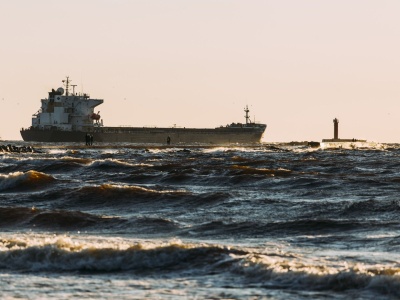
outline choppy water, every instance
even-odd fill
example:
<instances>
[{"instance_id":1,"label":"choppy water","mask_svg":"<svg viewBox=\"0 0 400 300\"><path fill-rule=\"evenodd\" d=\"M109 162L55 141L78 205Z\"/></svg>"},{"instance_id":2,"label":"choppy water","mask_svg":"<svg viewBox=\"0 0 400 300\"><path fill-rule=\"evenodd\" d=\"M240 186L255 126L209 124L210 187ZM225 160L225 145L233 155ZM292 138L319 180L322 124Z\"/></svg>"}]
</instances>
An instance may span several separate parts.
<instances>
[{"instance_id":1,"label":"choppy water","mask_svg":"<svg viewBox=\"0 0 400 300\"><path fill-rule=\"evenodd\" d=\"M0 299L69 299L74 298L97 299L310 299L400 299L400 145L351 145L347 148L313 148L275 144L256 147L231 147L227 148L195 147L182 148L110 147L71 149L71 144L42 145L44 153L0 153Z\"/></svg>"}]
</instances>

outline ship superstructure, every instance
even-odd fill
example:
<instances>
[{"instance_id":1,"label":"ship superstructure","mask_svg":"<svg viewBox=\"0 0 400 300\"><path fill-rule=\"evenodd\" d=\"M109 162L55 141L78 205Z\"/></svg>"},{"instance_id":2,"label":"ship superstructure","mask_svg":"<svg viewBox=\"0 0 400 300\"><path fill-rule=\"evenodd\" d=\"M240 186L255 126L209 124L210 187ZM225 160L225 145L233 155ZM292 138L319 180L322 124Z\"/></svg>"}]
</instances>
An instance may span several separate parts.
<instances>
[{"instance_id":1,"label":"ship superstructure","mask_svg":"<svg viewBox=\"0 0 400 300\"><path fill-rule=\"evenodd\" d=\"M103 103L103 99L90 99L89 95L84 93L83 94L75 93L75 85L72 85L73 89L73 93L69 93L70 83L69 77L62 81L65 83L65 90L61 87L56 90L52 89L47 99L41 99L41 107L37 113L32 116L32 128L36 129L47 130L76 131L86 131L90 130L95 126L101 126L102 124L99 113L94 113L94 108Z\"/></svg>"},{"instance_id":2,"label":"ship superstructure","mask_svg":"<svg viewBox=\"0 0 400 300\"><path fill-rule=\"evenodd\" d=\"M49 92L49 98L41 100L41 107L37 113L33 115L31 128L21 129L21 136L26 141L49 142L83 142L87 133L93 136L95 142L128 143L164 143L168 141L172 143L195 143L218 144L241 143L259 143L267 125L250 121L248 106L245 110L246 123L234 123L214 128L156 127L108 127L104 126L99 112L95 113L94 108L103 103L103 99L91 99L88 94L81 94L75 93L75 85L70 85L70 81L67 76L63 87ZM70 86L74 87L71 94L69 90Z\"/></svg>"}]
</instances>

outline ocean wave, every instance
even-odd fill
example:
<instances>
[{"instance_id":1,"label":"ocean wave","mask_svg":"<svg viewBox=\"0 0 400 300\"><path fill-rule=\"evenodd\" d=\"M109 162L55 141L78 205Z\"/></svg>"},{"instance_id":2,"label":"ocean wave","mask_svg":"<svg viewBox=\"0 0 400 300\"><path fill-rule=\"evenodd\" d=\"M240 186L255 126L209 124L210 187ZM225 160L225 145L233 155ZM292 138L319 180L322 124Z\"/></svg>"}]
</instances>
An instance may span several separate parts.
<instances>
[{"instance_id":1,"label":"ocean wave","mask_svg":"<svg viewBox=\"0 0 400 300\"><path fill-rule=\"evenodd\" d=\"M18 158L11 160L6 160L4 166L2 166L0 170L4 172L8 172L17 171L23 169L33 169L40 172L63 172L72 171L80 168L92 162L92 159L82 158L78 158L65 156L63 157L51 157L43 158L45 157L38 158L30 157Z\"/></svg>"},{"instance_id":2,"label":"ocean wave","mask_svg":"<svg viewBox=\"0 0 400 300\"><path fill-rule=\"evenodd\" d=\"M12 227L19 224L23 223L30 219L34 213L34 208L16 207L0 207L0 226L3 227Z\"/></svg>"},{"instance_id":3,"label":"ocean wave","mask_svg":"<svg viewBox=\"0 0 400 300\"><path fill-rule=\"evenodd\" d=\"M55 181L56 180L53 176L40 172L33 170L25 172L14 172L7 175L0 174L0 191L7 192L5 191L26 190L30 190L39 189Z\"/></svg>"},{"instance_id":4,"label":"ocean wave","mask_svg":"<svg viewBox=\"0 0 400 300\"><path fill-rule=\"evenodd\" d=\"M161 218L153 217L138 217L140 218L130 219L128 226L132 228L131 232L134 231L141 234L145 233L148 234L155 234L157 235L175 231L181 227L180 224L170 219Z\"/></svg>"},{"instance_id":5,"label":"ocean wave","mask_svg":"<svg viewBox=\"0 0 400 300\"><path fill-rule=\"evenodd\" d=\"M366 214L371 215L371 213L380 213L378 214L386 213L395 213L397 217L397 215L400 210L400 200L367 200L363 201L354 201L349 203L344 207L343 214Z\"/></svg>"},{"instance_id":6,"label":"ocean wave","mask_svg":"<svg viewBox=\"0 0 400 300\"><path fill-rule=\"evenodd\" d=\"M268 159L256 159L253 157L247 157L236 155L231 158L231 159L234 163L238 163L247 165L248 166L252 166L269 165L274 163L275 161L276 160Z\"/></svg>"},{"instance_id":7,"label":"ocean wave","mask_svg":"<svg viewBox=\"0 0 400 300\"><path fill-rule=\"evenodd\" d=\"M126 223L126 221L117 217L105 217L76 211L54 210L48 210L38 209L34 207L30 208L22 207L0 207L0 227L9 227L13 228L18 227L25 227L38 229L55 230L82 230L89 227L97 227L120 226L120 223Z\"/></svg>"},{"instance_id":8,"label":"ocean wave","mask_svg":"<svg viewBox=\"0 0 400 300\"><path fill-rule=\"evenodd\" d=\"M172 220L159 217L133 217L128 219L115 216L110 216L96 215L77 211L53 210L39 209L35 207L30 208L24 207L0 207L0 227L5 228L29 228L33 230L59 231L108 230L126 231L128 227L130 232L145 233L147 234L152 233L157 234L169 232L176 230L180 228L180 224Z\"/></svg>"},{"instance_id":9,"label":"ocean wave","mask_svg":"<svg viewBox=\"0 0 400 300\"><path fill-rule=\"evenodd\" d=\"M98 186L87 186L80 189L80 193L81 192L85 194L90 194L92 193L97 194L101 194L106 197L110 196L113 198L120 198L117 196L121 194L130 195L153 196L156 195L187 195L191 193L181 189L177 190L169 189L159 189L133 185L123 185L107 184L103 184Z\"/></svg>"},{"instance_id":10,"label":"ocean wave","mask_svg":"<svg viewBox=\"0 0 400 300\"><path fill-rule=\"evenodd\" d=\"M356 142L343 142L339 143L335 142L324 142L320 144L321 149L326 150L356 150L363 151L367 150L378 151L386 151L386 147L389 145L376 142L364 142L358 141L360 142L354 141Z\"/></svg>"},{"instance_id":11,"label":"ocean wave","mask_svg":"<svg viewBox=\"0 0 400 300\"><path fill-rule=\"evenodd\" d=\"M369 265L361 263L348 263L345 261L333 265L328 261L322 259L312 262L296 258L288 258L277 256L255 255L251 254L238 261L231 271L246 277L246 283L260 287L281 289L342 292L350 291L354 292L362 293L367 290L374 293L389 296L400 297L400 268L394 264L390 265Z\"/></svg>"},{"instance_id":12,"label":"ocean wave","mask_svg":"<svg viewBox=\"0 0 400 300\"><path fill-rule=\"evenodd\" d=\"M253 153L264 152L264 150L269 148L269 146L265 147L247 147L233 146L234 145L226 147L227 146L218 146L210 148L202 148L201 152L204 153L218 154L219 153L234 153L238 152L249 153Z\"/></svg>"},{"instance_id":13,"label":"ocean wave","mask_svg":"<svg viewBox=\"0 0 400 300\"><path fill-rule=\"evenodd\" d=\"M173 189L160 186L147 187L143 186L131 185L102 184L97 186L86 186L70 192L65 195L63 200L69 207L73 206L79 209L90 207L96 210L115 209L120 209L124 207L124 213L135 211L139 208L135 205L145 206L150 208L162 203L164 206L175 207L175 206L191 208L208 205L223 201L231 197L230 193L218 192L195 193L182 189Z\"/></svg>"},{"instance_id":14,"label":"ocean wave","mask_svg":"<svg viewBox=\"0 0 400 300\"><path fill-rule=\"evenodd\" d=\"M211 274L215 275L230 274L234 275L236 284L261 288L287 290L317 291L348 292L361 294L366 291L379 295L400 297L400 268L393 263L383 264L352 263L345 260L332 262L327 258L306 259L299 255L270 249L265 250L206 244L193 244L174 241L160 243L116 241L83 241L61 236L39 240L35 239L1 238L0 243L0 269L25 272L100 272L104 273L113 272L133 272L137 275L144 274L156 277L186 275L184 277Z\"/></svg>"},{"instance_id":15,"label":"ocean wave","mask_svg":"<svg viewBox=\"0 0 400 300\"><path fill-rule=\"evenodd\" d=\"M171 171L175 171L179 170L180 171L184 171L186 168L184 162L169 162L171 163L166 163L158 165L154 165L153 168L154 170L166 172Z\"/></svg>"},{"instance_id":16,"label":"ocean wave","mask_svg":"<svg viewBox=\"0 0 400 300\"><path fill-rule=\"evenodd\" d=\"M161 232L169 232L176 236L188 237L219 238L223 240L231 238L266 238L288 234L293 236L308 234L329 234L340 235L346 232L377 230L383 227L388 228L398 228L398 220L386 221L339 219L317 218L306 218L289 221L281 219L283 213L278 213L278 220L272 221L270 215L265 215L265 220L260 219L262 213L254 213L254 219L242 218L243 221L232 220L224 216L222 221L217 219L202 223L202 219L195 215L195 220L186 221L190 226L179 224L181 222L162 215L166 211L174 211L185 214L183 211L191 213L200 208L215 207L224 202L224 207L231 206L233 202L228 202L232 195L226 192L216 192L188 194L182 197L162 194L158 191L154 194L142 196L136 194L129 196L117 197L112 193L106 198L99 196L95 198L86 195L79 197L75 194L65 196L61 190L60 195L50 196L37 195L37 201L30 201L34 206L38 201L38 207L0 207L0 227L7 228L24 228L53 231L66 230L83 230L92 231L99 230L135 233L140 234L157 234ZM57 206L57 209L45 209L46 203L40 202L43 197L50 198L53 206ZM53 199L60 196L59 200Z\"/></svg>"},{"instance_id":17,"label":"ocean wave","mask_svg":"<svg viewBox=\"0 0 400 300\"><path fill-rule=\"evenodd\" d=\"M44 172L60 172L65 173L70 171L74 171L81 168L86 165L90 163L91 161L90 159L78 158L67 158L63 157L65 158L58 159L54 161L46 162L37 166L36 168L41 171Z\"/></svg>"},{"instance_id":18,"label":"ocean wave","mask_svg":"<svg viewBox=\"0 0 400 300\"><path fill-rule=\"evenodd\" d=\"M292 173L292 171L287 169L281 168L276 169L258 168L253 168L248 166L234 165L230 168L237 174L244 175L257 175L278 176L282 176L280 177L290 176Z\"/></svg>"},{"instance_id":19,"label":"ocean wave","mask_svg":"<svg viewBox=\"0 0 400 300\"><path fill-rule=\"evenodd\" d=\"M106 243L106 245L75 242L67 238L49 238L34 245L29 240L4 239L0 240L0 269L40 271L92 271L101 272L134 271L138 272L154 270L158 273L165 273L175 270L186 270L202 268L207 268L211 265L227 258L230 253L240 254L242 251L234 251L215 246L198 246L173 242L162 245L152 245L144 243L136 243L129 245L123 245Z\"/></svg>"},{"instance_id":20,"label":"ocean wave","mask_svg":"<svg viewBox=\"0 0 400 300\"><path fill-rule=\"evenodd\" d=\"M93 160L89 158L83 158L77 157L65 156L60 159L63 161L68 162L72 162L77 163L82 165L86 165L91 163Z\"/></svg>"},{"instance_id":21,"label":"ocean wave","mask_svg":"<svg viewBox=\"0 0 400 300\"><path fill-rule=\"evenodd\" d=\"M181 234L189 236L203 236L219 238L238 237L267 237L284 234L313 234L342 233L347 231L360 230L364 230L376 228L378 229L382 227L382 222L345 220L325 219L302 219L290 221L279 221L267 222L258 220L254 221L231 222L229 221L216 221L206 222L189 228ZM385 226L397 226L399 222L385 222Z\"/></svg>"},{"instance_id":22,"label":"ocean wave","mask_svg":"<svg viewBox=\"0 0 400 300\"><path fill-rule=\"evenodd\" d=\"M124 167L133 167L136 165L116 159L111 158L103 159L96 159L92 158L67 156L60 157L34 158L30 157L26 158L21 158L16 161L20 166L28 167L30 166L34 168L43 172L48 171L67 171L74 170L78 168L87 167L95 169L104 170L108 171L113 168L120 169Z\"/></svg>"},{"instance_id":23,"label":"ocean wave","mask_svg":"<svg viewBox=\"0 0 400 300\"><path fill-rule=\"evenodd\" d=\"M82 205L100 209L121 207L122 206L128 209L130 203L147 203L150 201L149 205L154 205L155 201L181 199L191 195L191 192L180 189L175 190L173 189L167 189L160 187L155 187L151 188L142 186L132 185L102 184L101 185L87 186L69 192L65 197L66 201L68 201L68 205L75 205L78 207Z\"/></svg>"},{"instance_id":24,"label":"ocean wave","mask_svg":"<svg viewBox=\"0 0 400 300\"><path fill-rule=\"evenodd\" d=\"M122 168L131 167L135 167L135 165L128 162L123 161L116 159L107 158L107 159L96 160L92 161L90 165L88 165L92 168L97 168L101 170L107 170L115 168L121 169Z\"/></svg>"}]
</instances>

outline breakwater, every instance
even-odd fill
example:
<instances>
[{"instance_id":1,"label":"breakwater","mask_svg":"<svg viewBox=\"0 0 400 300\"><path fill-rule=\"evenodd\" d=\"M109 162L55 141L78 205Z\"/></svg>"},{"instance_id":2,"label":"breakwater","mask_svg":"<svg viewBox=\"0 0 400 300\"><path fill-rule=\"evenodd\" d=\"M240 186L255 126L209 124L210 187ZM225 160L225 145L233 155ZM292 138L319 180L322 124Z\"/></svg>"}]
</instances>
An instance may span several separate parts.
<instances>
[{"instance_id":1,"label":"breakwater","mask_svg":"<svg viewBox=\"0 0 400 300\"><path fill-rule=\"evenodd\" d=\"M0 145L0 153L40 153L41 151L36 149L31 146L16 146L14 145L8 144L6 145Z\"/></svg>"}]
</instances>

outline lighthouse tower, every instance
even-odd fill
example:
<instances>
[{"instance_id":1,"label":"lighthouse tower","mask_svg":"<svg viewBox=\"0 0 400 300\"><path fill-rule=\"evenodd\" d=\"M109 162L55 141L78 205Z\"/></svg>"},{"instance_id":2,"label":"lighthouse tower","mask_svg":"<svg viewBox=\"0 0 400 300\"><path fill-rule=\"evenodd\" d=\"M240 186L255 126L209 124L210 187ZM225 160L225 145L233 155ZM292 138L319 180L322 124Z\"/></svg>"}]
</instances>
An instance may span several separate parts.
<instances>
[{"instance_id":1,"label":"lighthouse tower","mask_svg":"<svg viewBox=\"0 0 400 300\"><path fill-rule=\"evenodd\" d=\"M334 125L334 140L338 140L339 139L338 134L338 125L339 121L336 117L333 121Z\"/></svg>"},{"instance_id":2,"label":"lighthouse tower","mask_svg":"<svg viewBox=\"0 0 400 300\"><path fill-rule=\"evenodd\" d=\"M366 140L354 139L339 139L339 133L338 135L339 130L338 126L339 122L340 121L336 118L333 119L334 127L334 135L333 139L323 139L322 142L335 143L344 143L351 142L349 143L360 142L366 142Z\"/></svg>"}]
</instances>

